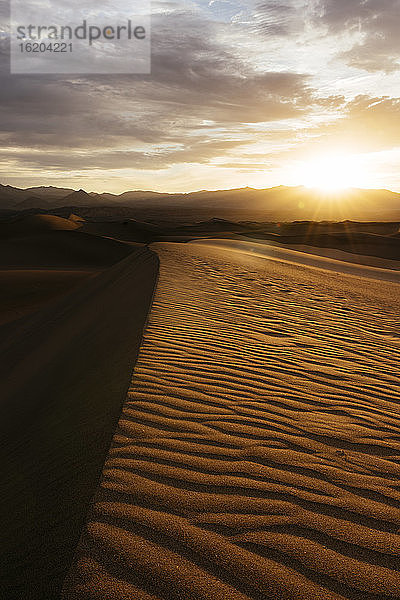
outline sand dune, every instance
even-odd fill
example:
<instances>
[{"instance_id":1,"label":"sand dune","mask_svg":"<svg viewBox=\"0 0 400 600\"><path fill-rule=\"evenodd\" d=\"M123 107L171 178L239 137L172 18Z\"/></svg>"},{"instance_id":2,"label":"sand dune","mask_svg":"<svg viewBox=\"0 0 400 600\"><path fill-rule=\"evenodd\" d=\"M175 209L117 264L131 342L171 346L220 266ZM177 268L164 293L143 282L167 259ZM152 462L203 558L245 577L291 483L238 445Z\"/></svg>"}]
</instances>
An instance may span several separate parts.
<instances>
[{"instance_id":1,"label":"sand dune","mask_svg":"<svg viewBox=\"0 0 400 600\"><path fill-rule=\"evenodd\" d=\"M82 529L88 504L95 488L126 395L158 273L158 258L144 246L133 250L126 258L30 315L2 326L0 330L0 393L2 413L0 441L0 463L3 477L0 498L0 597L5 600L54 600L60 598L60 589ZM102 252L110 250L109 262L121 244L94 239L94 260L99 260ZM85 243L85 235L77 245Z\"/></svg>"},{"instance_id":2,"label":"sand dune","mask_svg":"<svg viewBox=\"0 0 400 600\"><path fill-rule=\"evenodd\" d=\"M0 325L34 312L56 298L65 294L81 284L87 278L96 276L97 270L79 270L33 269L8 269L0 271Z\"/></svg>"},{"instance_id":3,"label":"sand dune","mask_svg":"<svg viewBox=\"0 0 400 600\"><path fill-rule=\"evenodd\" d=\"M388 269L396 271L400 271L400 260L386 259L378 256L358 254L334 248L320 247L311 246L306 244L295 244L291 245L285 244L285 248L310 254L314 254L320 256L343 262L348 262L360 265L370 266L379 268Z\"/></svg>"},{"instance_id":4,"label":"sand dune","mask_svg":"<svg viewBox=\"0 0 400 600\"><path fill-rule=\"evenodd\" d=\"M201 244L212 245L238 252L263 257L269 260L304 265L325 271L333 271L341 274L358 276L364 278L400 282L400 262L371 256L362 256L349 253L334 249L323 249L303 246L287 248L280 245L268 242L232 240L209 239L191 241L192 244Z\"/></svg>"},{"instance_id":5,"label":"sand dune","mask_svg":"<svg viewBox=\"0 0 400 600\"><path fill-rule=\"evenodd\" d=\"M291 246L296 245L306 245L318 248L331 248L358 255L370 255L383 259L396 261L400 260L400 246L398 238L393 235L380 235L372 233L349 231L345 233L329 233L329 231L317 233L289 235L273 233L266 231L260 230L252 232L246 232L246 237L277 241ZM370 228L374 228L373 222Z\"/></svg>"},{"instance_id":6,"label":"sand dune","mask_svg":"<svg viewBox=\"0 0 400 600\"><path fill-rule=\"evenodd\" d=\"M24 235L33 235L49 231L66 230L75 230L81 228L81 223L75 219L68 219L49 214L35 214L22 218L18 218L12 222L2 223L0 226L0 233L1 237L12 237Z\"/></svg>"},{"instance_id":7,"label":"sand dune","mask_svg":"<svg viewBox=\"0 0 400 600\"><path fill-rule=\"evenodd\" d=\"M93 236L81 232L52 229L55 222L68 220L50 216L40 224L49 229L38 230L36 220L23 219L25 227L23 236L20 228L14 232L15 236L3 236L0 240L0 325L33 313L56 298L60 297L80 285L87 278L93 277L103 270L127 256L134 249L135 245L122 243L115 240ZM31 227L26 226L29 220ZM0 226L0 237L2 230Z\"/></svg>"},{"instance_id":8,"label":"sand dune","mask_svg":"<svg viewBox=\"0 0 400 600\"><path fill-rule=\"evenodd\" d=\"M28 235L14 237L10 239L0 239L0 268L71 268L75 269L90 268L104 268L113 264L127 256L132 250L132 246L116 240L100 237L77 231L50 231L36 235L33 231Z\"/></svg>"},{"instance_id":9,"label":"sand dune","mask_svg":"<svg viewBox=\"0 0 400 600\"><path fill-rule=\"evenodd\" d=\"M142 242L147 243L159 235L160 232L158 227L149 223L138 221L134 219L125 219L127 220L117 222L115 221L95 222L87 223L83 226L83 230L89 233L111 237L120 240Z\"/></svg>"},{"instance_id":10,"label":"sand dune","mask_svg":"<svg viewBox=\"0 0 400 600\"><path fill-rule=\"evenodd\" d=\"M320 599L384 600L400 597L400 536L399 303L399 284L293 264L233 250L226 245L197 244L154 244L161 260L160 282L134 375L97 492L64 591L65 600L179 600Z\"/></svg>"}]
</instances>

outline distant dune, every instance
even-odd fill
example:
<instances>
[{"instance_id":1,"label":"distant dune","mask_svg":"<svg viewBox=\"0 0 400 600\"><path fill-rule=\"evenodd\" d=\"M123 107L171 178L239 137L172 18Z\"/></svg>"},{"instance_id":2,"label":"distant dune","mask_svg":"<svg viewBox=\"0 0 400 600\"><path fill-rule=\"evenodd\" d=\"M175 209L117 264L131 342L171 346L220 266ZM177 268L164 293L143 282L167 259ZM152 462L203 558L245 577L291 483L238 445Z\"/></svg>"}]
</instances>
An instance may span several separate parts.
<instances>
[{"instance_id":1,"label":"distant dune","mask_svg":"<svg viewBox=\"0 0 400 600\"><path fill-rule=\"evenodd\" d=\"M328 256L321 254L320 249L304 246L288 248L277 244L262 243L258 240L250 241L238 240L206 239L208 240L195 240L190 243L207 247L212 246L254 256L259 256L271 261L284 262L306 266L323 271L332 271L342 274L354 275L359 277L400 283L400 261L377 259L371 257L332 250Z\"/></svg>"},{"instance_id":2,"label":"distant dune","mask_svg":"<svg viewBox=\"0 0 400 600\"><path fill-rule=\"evenodd\" d=\"M11 222L4 223L0 224L0 238L7 237L14 237L24 235L32 235L43 232L61 230L73 230L78 229L81 225L81 223L71 219L66 219L55 215L45 214L34 214L21 219L17 219Z\"/></svg>"},{"instance_id":3,"label":"distant dune","mask_svg":"<svg viewBox=\"0 0 400 600\"><path fill-rule=\"evenodd\" d=\"M120 240L128 241L145 242L153 241L154 237L162 235L160 228L153 224L143 222L133 219L127 219L116 222L96 222L86 223L83 227L83 231L90 233L114 238Z\"/></svg>"},{"instance_id":4,"label":"distant dune","mask_svg":"<svg viewBox=\"0 0 400 600\"><path fill-rule=\"evenodd\" d=\"M161 276L149 322L134 375L97 492L64 591L64 600L280 600L388 600L400 597L399 415L400 338L398 317L400 308L400 284L361 277L305 265L292 263L239 251L220 242L154 245L161 259Z\"/></svg>"},{"instance_id":5,"label":"distant dune","mask_svg":"<svg viewBox=\"0 0 400 600\"><path fill-rule=\"evenodd\" d=\"M358 254L375 256L386 259L393 260L400 260L400 244L398 238L392 235L381 235L354 231L345 234L341 233L322 233L316 234L290 235L280 234L279 236L258 231L244 234L245 236L276 241L284 244L297 245L303 244L320 248L333 248L347 252Z\"/></svg>"},{"instance_id":6,"label":"distant dune","mask_svg":"<svg viewBox=\"0 0 400 600\"><path fill-rule=\"evenodd\" d=\"M0 224L0 239L25 236L59 230L76 228L81 233L89 233L93 236L111 238L122 242L147 244L158 241L177 241L181 242L205 238L254 240L259 243L281 244L285 247L298 250L303 248L309 252L334 257L335 251L341 260L381 267L393 268L391 262L400 260L400 247L398 231L400 225L399 221L389 222L323 221L319 222L309 221L280 222L236 221L218 218L183 223L171 221L174 213L170 213L170 220L165 222L159 214L155 221L144 221L137 218L124 217L119 214L119 209L95 208L64 207L53 211L49 214L41 210L37 212L25 211L23 213L5 216ZM123 208L122 212L132 214L137 211Z\"/></svg>"},{"instance_id":7,"label":"distant dune","mask_svg":"<svg viewBox=\"0 0 400 600\"><path fill-rule=\"evenodd\" d=\"M71 221L82 224L84 223L85 219L82 217L73 213L71 213L68 218Z\"/></svg>"}]
</instances>

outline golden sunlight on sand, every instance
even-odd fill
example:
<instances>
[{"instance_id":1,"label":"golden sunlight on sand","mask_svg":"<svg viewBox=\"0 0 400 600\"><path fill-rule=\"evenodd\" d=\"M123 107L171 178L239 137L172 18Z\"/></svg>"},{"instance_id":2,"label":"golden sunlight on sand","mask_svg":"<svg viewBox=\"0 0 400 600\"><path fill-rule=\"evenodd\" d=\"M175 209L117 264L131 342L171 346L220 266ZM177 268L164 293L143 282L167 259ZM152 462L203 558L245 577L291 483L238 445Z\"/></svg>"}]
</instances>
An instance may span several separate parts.
<instances>
[{"instance_id":1,"label":"golden sunlight on sand","mask_svg":"<svg viewBox=\"0 0 400 600\"><path fill-rule=\"evenodd\" d=\"M381 600L399 597L400 528L398 389L399 373L398 285L281 262L203 244L160 244L153 245L162 260L158 290L134 376L114 439L64 593L65 600L153 600L204 599L245 600L254 599L333 600L346 599Z\"/></svg>"}]
</instances>

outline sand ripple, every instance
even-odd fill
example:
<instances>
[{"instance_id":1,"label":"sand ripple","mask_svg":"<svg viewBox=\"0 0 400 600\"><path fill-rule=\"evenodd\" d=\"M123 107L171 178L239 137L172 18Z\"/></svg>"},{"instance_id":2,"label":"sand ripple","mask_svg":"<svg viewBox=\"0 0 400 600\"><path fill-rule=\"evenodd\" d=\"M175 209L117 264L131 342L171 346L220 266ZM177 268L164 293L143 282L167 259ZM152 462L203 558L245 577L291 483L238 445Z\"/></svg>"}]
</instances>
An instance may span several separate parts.
<instances>
[{"instance_id":1,"label":"sand ripple","mask_svg":"<svg viewBox=\"0 0 400 600\"><path fill-rule=\"evenodd\" d=\"M265 260L206 246L157 244L161 260L160 283L133 380L93 506L66 586L65 599L149 600L211 599L238 600L259 599L381 600L400 597L400 422L398 284L376 282Z\"/></svg>"}]
</instances>

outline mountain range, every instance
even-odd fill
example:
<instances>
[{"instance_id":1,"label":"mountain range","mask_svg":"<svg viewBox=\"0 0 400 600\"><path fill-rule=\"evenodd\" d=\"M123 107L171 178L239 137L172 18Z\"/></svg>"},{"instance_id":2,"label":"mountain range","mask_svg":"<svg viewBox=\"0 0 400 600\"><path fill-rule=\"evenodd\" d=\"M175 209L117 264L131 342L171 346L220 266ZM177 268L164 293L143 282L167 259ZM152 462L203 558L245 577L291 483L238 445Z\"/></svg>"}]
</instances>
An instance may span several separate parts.
<instances>
[{"instance_id":1,"label":"mountain range","mask_svg":"<svg viewBox=\"0 0 400 600\"><path fill-rule=\"evenodd\" d=\"M107 207L115 209L115 214L123 213L123 209L135 209L142 213L148 211L151 215L159 213L185 213L214 216L275 221L312 220L342 220L346 219L363 220L394 221L400 220L400 194L384 189L350 189L339 192L325 192L300 186L295 187L281 186L265 189L245 188L172 194L149 191L129 191L119 194L86 192L84 189L60 188L49 186L32 187L24 189L13 187L9 185L0 185L0 209L18 211L34 209L54 210L63 207L78 207L93 208Z\"/></svg>"}]
</instances>

